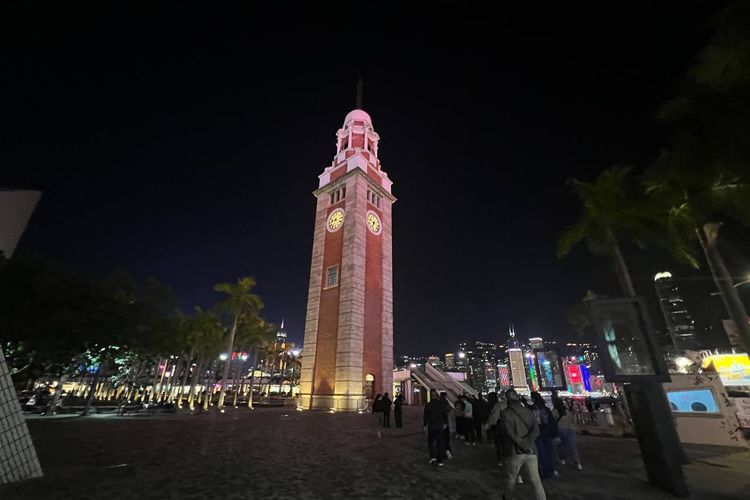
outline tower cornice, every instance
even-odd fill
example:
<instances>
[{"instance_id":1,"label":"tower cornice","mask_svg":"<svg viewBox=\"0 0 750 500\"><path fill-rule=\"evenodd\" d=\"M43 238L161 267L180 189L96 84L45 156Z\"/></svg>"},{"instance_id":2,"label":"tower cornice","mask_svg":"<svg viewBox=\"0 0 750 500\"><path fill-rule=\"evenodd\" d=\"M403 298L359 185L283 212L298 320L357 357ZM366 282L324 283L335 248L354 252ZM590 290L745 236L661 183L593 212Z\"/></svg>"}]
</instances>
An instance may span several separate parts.
<instances>
[{"instance_id":1,"label":"tower cornice","mask_svg":"<svg viewBox=\"0 0 750 500\"><path fill-rule=\"evenodd\" d=\"M383 197L394 203L397 199L393 194L386 190L373 179L359 166L355 166L353 169L335 180L330 182L314 191L312 192L316 196L328 192L337 188L341 181L352 177L356 175L362 175L367 179L371 188Z\"/></svg>"}]
</instances>

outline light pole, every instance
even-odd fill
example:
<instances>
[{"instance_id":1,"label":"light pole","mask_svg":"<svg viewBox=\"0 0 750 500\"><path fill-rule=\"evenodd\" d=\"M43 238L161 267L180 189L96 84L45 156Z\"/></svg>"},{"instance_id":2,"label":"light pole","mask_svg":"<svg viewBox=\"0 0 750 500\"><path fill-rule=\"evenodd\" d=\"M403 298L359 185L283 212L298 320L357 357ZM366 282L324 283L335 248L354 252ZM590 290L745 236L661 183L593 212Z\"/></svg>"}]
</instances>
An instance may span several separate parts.
<instances>
[{"instance_id":1,"label":"light pole","mask_svg":"<svg viewBox=\"0 0 750 500\"><path fill-rule=\"evenodd\" d=\"M744 280L737 283L732 286L735 288L745 284L750 283L750 274L748 274ZM722 295L722 292L719 291L710 293L710 296L715 296Z\"/></svg>"}]
</instances>

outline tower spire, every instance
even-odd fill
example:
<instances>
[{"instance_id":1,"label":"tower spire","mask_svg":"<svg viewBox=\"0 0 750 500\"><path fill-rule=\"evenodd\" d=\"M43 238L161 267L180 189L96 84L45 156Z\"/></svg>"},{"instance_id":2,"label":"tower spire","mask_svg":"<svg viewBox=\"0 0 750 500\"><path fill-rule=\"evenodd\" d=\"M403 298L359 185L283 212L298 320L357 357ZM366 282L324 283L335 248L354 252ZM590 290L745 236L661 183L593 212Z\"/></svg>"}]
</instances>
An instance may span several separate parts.
<instances>
[{"instance_id":1,"label":"tower spire","mask_svg":"<svg viewBox=\"0 0 750 500\"><path fill-rule=\"evenodd\" d=\"M361 73L358 78L356 89L356 103L355 109L362 109L363 105L363 81Z\"/></svg>"}]
</instances>

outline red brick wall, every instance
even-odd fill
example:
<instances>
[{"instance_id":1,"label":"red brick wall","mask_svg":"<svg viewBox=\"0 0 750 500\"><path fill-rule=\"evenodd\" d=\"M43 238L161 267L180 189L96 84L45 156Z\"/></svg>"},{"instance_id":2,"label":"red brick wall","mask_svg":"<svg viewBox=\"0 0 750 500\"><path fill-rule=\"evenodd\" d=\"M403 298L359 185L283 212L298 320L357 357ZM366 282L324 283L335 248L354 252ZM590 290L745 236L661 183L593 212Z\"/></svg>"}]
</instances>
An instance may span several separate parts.
<instances>
[{"instance_id":1,"label":"red brick wall","mask_svg":"<svg viewBox=\"0 0 750 500\"><path fill-rule=\"evenodd\" d=\"M343 165L332 172L330 176L330 182L334 181L345 174L346 172L346 165Z\"/></svg>"},{"instance_id":2,"label":"red brick wall","mask_svg":"<svg viewBox=\"0 0 750 500\"><path fill-rule=\"evenodd\" d=\"M382 235L376 235L367 229L366 234L365 291L365 304L363 359L363 379L368 374L373 374L375 378L374 393L390 392L390 388L383 387L381 376L382 371L381 366L382 302L383 296L382 243ZM382 213L373 206L367 207L379 215L382 222Z\"/></svg>"},{"instance_id":3,"label":"red brick wall","mask_svg":"<svg viewBox=\"0 0 750 500\"><path fill-rule=\"evenodd\" d=\"M378 173L377 170L368 166L367 173L370 178L374 180L378 186L382 186L382 179Z\"/></svg>"},{"instance_id":4,"label":"red brick wall","mask_svg":"<svg viewBox=\"0 0 750 500\"><path fill-rule=\"evenodd\" d=\"M316 349L316 362L313 385L313 393L326 395L334 393L339 306L340 286L325 289L327 282L327 272L328 268L335 265L339 265L339 282L340 284L341 263L344 227L341 227L337 232L330 232L323 228L326 233L325 237L322 276L322 286L319 310ZM343 207L346 203L342 202L332 206L328 209L327 216L336 208ZM350 223L345 219L344 224Z\"/></svg>"}]
</instances>

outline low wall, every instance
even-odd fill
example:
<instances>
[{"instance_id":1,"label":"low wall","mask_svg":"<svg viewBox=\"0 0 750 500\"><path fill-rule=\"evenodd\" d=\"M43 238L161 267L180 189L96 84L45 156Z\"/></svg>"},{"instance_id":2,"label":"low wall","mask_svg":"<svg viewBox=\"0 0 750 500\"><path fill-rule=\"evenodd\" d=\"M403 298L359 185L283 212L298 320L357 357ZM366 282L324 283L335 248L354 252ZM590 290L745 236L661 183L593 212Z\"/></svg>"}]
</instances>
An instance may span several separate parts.
<instances>
[{"instance_id":1,"label":"low wall","mask_svg":"<svg viewBox=\"0 0 750 500\"><path fill-rule=\"evenodd\" d=\"M680 440L684 443L688 443L740 447L747 448L747 443L740 428L737 412L734 402L729 398L719 376L715 374L691 374L689 375L671 375L672 382L663 384L668 396L672 393L671 403ZM709 391L713 399L713 403L708 399L704 391ZM691 394L696 394L696 401L691 404ZM681 406L677 408L676 400Z\"/></svg>"}]
</instances>

